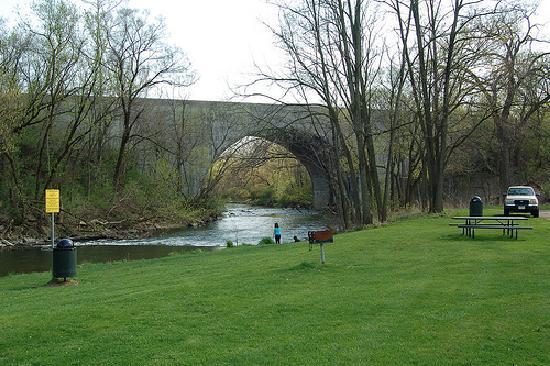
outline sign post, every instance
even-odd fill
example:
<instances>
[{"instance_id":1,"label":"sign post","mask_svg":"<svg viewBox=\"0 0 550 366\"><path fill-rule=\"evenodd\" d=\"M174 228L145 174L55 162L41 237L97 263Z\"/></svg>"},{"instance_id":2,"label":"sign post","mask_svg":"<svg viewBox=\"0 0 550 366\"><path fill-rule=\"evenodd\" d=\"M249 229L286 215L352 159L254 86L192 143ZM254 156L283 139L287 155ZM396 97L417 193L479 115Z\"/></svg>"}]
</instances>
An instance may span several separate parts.
<instances>
[{"instance_id":1,"label":"sign post","mask_svg":"<svg viewBox=\"0 0 550 366\"><path fill-rule=\"evenodd\" d=\"M52 228L51 232L52 248L53 249L55 245L55 213L59 213L59 190L55 189L45 189L45 213L51 213L51 218Z\"/></svg>"}]
</instances>

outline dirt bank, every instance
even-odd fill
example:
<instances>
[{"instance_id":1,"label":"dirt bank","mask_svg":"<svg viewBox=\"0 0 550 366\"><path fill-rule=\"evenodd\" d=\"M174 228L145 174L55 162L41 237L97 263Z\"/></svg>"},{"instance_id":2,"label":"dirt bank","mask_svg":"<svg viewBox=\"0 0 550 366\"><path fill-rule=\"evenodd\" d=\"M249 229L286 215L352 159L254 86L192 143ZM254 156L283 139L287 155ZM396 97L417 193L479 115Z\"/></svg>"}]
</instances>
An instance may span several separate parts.
<instances>
[{"instance_id":1,"label":"dirt bank","mask_svg":"<svg viewBox=\"0 0 550 366\"><path fill-rule=\"evenodd\" d=\"M103 239L114 240L142 239L157 235L163 232L191 227L198 227L203 226L217 219L219 215L213 215L191 222L165 222L149 220L129 222L124 220L113 222L94 220L74 222L67 221L56 224L56 238L69 238L75 241L99 240ZM0 248L4 249L39 246L49 244L51 239L50 227L45 225L37 226L32 224L24 225L5 225L0 225Z\"/></svg>"}]
</instances>

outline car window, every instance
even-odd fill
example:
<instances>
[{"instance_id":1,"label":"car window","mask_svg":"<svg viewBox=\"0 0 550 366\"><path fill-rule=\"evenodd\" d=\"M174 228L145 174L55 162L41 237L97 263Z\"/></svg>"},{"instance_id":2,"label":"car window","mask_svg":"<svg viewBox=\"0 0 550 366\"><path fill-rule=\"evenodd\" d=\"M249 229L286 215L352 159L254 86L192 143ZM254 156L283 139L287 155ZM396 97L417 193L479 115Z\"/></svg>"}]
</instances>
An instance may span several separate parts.
<instances>
[{"instance_id":1,"label":"car window","mask_svg":"<svg viewBox=\"0 0 550 366\"><path fill-rule=\"evenodd\" d=\"M509 188L508 193L508 195L515 196L533 196L534 194L533 190L530 188Z\"/></svg>"}]
</instances>

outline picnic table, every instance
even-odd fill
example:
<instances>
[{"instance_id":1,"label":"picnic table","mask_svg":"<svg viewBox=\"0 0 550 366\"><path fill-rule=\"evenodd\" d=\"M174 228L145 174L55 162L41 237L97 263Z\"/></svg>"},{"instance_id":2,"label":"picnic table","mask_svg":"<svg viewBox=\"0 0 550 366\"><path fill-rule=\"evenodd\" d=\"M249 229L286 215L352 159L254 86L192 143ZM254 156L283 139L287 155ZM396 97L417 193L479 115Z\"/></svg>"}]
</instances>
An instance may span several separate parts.
<instances>
[{"instance_id":1,"label":"picnic table","mask_svg":"<svg viewBox=\"0 0 550 366\"><path fill-rule=\"evenodd\" d=\"M511 237L514 237L514 231L516 240L517 239L519 230L532 230L532 227L520 226L519 225L518 221L529 220L525 217L512 217L508 216L500 217L491 217L458 216L460 217L453 217L452 220L460 220L464 221L464 224L449 224L454 225L461 229L463 233L471 237L472 239L475 238L475 229L487 229L502 230L503 235L507 234ZM487 223L487 221L491 221L491 223Z\"/></svg>"}]
</instances>

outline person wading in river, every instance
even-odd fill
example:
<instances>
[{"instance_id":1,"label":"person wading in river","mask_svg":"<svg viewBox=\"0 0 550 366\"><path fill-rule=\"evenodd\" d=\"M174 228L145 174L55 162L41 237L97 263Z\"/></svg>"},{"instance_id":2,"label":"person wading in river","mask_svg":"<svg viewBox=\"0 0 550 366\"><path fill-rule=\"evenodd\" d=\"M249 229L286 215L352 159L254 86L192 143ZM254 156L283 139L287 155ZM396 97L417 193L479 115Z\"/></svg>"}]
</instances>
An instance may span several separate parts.
<instances>
[{"instance_id":1,"label":"person wading in river","mask_svg":"<svg viewBox=\"0 0 550 366\"><path fill-rule=\"evenodd\" d=\"M281 227L280 229L278 223L275 223L274 226L274 236L276 244L280 244L281 242L281 233L282 235Z\"/></svg>"}]
</instances>

